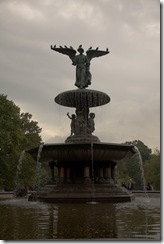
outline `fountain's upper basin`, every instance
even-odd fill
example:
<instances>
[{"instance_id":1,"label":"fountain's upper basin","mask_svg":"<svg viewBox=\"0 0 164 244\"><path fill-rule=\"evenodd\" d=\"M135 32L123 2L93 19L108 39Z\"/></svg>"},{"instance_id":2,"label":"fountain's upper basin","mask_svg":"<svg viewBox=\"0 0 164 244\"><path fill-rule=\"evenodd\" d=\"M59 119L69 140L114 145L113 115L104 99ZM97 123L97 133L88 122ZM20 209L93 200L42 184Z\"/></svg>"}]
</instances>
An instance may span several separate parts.
<instances>
[{"instance_id":1,"label":"fountain's upper basin","mask_svg":"<svg viewBox=\"0 0 164 244\"><path fill-rule=\"evenodd\" d=\"M110 97L105 93L100 91L85 89L74 89L76 90L71 90L61 93L57 96L54 99L57 104L69 107L73 107L78 108L78 107L82 108L87 107L85 108L96 107L101 106L106 104L110 102Z\"/></svg>"},{"instance_id":2,"label":"fountain's upper basin","mask_svg":"<svg viewBox=\"0 0 164 244\"><path fill-rule=\"evenodd\" d=\"M88 162L92 159L96 162L107 162L111 161L116 163L125 161L130 159L135 152L134 145L116 144L97 142L93 142L91 143L62 143L44 144L40 157L40 162L48 162L46 163L53 161L76 162ZM37 160L38 153L39 147L26 151L35 159L33 160Z\"/></svg>"}]
</instances>

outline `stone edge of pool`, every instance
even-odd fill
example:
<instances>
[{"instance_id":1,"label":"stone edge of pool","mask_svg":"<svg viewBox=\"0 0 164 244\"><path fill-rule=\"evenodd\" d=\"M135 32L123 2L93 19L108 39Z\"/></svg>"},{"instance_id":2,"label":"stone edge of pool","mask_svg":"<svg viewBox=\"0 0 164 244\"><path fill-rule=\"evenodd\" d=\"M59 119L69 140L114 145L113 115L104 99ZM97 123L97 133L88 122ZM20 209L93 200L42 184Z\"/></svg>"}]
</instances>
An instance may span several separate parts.
<instances>
[{"instance_id":1,"label":"stone edge of pool","mask_svg":"<svg viewBox=\"0 0 164 244\"><path fill-rule=\"evenodd\" d=\"M135 190L130 192L132 193L136 196L143 196L145 194L152 196L156 196L159 197L160 195L160 191L145 191ZM11 191L4 191L0 192L0 199L9 198L13 198L13 193L15 192ZM27 193L27 197L32 193L34 192L30 191Z\"/></svg>"}]
</instances>

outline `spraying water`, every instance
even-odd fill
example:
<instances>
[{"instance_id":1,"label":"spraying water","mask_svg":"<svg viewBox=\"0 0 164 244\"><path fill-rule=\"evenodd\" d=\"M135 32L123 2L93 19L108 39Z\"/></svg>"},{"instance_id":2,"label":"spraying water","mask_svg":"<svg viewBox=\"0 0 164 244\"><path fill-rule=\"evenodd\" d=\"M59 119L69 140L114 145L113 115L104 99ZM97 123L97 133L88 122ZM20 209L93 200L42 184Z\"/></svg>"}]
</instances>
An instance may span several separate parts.
<instances>
[{"instance_id":1,"label":"spraying water","mask_svg":"<svg viewBox=\"0 0 164 244\"><path fill-rule=\"evenodd\" d=\"M23 150L20 155L18 162L16 174L16 179L15 180L16 188L17 188L19 184L19 177L21 173L22 167L22 162L24 161L22 161L25 154L25 150Z\"/></svg>"},{"instance_id":2,"label":"spraying water","mask_svg":"<svg viewBox=\"0 0 164 244\"><path fill-rule=\"evenodd\" d=\"M141 175L143 183L145 195L146 200L145 198L145 202L149 202L148 196L146 188L146 182L144 172L143 162L141 154L138 148L136 146L134 147L138 155L139 160L138 163L139 161L139 166L141 171Z\"/></svg>"},{"instance_id":3,"label":"spraying water","mask_svg":"<svg viewBox=\"0 0 164 244\"><path fill-rule=\"evenodd\" d=\"M21 174L22 168L23 158L25 154L25 152L27 151L23 150L20 155L18 162L16 173L15 182L16 187L14 191L14 195L15 197L19 197L26 196L27 190L23 187L20 185L19 178Z\"/></svg>"},{"instance_id":4,"label":"spraying water","mask_svg":"<svg viewBox=\"0 0 164 244\"><path fill-rule=\"evenodd\" d=\"M141 154L138 148L136 146L134 147L138 155L139 160L139 164L141 172L142 179L143 181L145 196L145 200L144 201L145 203L149 203L150 202L146 188L146 182L144 172L143 162ZM148 211L146 205L145 207L145 212L144 210L145 214L145 234L147 240L148 232Z\"/></svg>"},{"instance_id":5,"label":"spraying water","mask_svg":"<svg viewBox=\"0 0 164 244\"><path fill-rule=\"evenodd\" d=\"M92 174L92 201L88 203L93 204L97 204L97 202L95 200L95 193L94 178L94 167L93 152L93 142L91 142L91 160L92 168L91 166Z\"/></svg>"},{"instance_id":6,"label":"spraying water","mask_svg":"<svg viewBox=\"0 0 164 244\"><path fill-rule=\"evenodd\" d=\"M38 151L37 157L36 170L35 185L36 192L39 188L40 186L40 176L41 162L40 163L41 153L42 152L44 145L44 143L40 145Z\"/></svg>"}]
</instances>

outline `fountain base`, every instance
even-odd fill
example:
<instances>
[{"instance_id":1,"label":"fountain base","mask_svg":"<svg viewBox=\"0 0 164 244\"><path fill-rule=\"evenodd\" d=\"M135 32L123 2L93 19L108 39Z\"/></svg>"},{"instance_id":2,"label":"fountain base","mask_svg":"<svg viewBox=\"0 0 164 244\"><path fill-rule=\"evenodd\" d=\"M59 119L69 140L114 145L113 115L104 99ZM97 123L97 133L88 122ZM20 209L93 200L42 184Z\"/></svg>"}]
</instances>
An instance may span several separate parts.
<instances>
[{"instance_id":1,"label":"fountain base","mask_svg":"<svg viewBox=\"0 0 164 244\"><path fill-rule=\"evenodd\" d=\"M74 142L72 141L62 144L44 144L40 158L40 162L44 163L49 165L51 175L51 183L39 190L36 194L32 194L29 198L29 200L49 201L58 202L87 202L91 201L102 202L123 202L132 200L133 196L130 192L116 184L115 173L115 167L117 163L121 163L127 160L135 153L133 145L116 144L97 142L77 142L77 136ZM35 160L37 160L39 148L35 148L28 151ZM72 136L71 139L75 137Z\"/></svg>"},{"instance_id":2,"label":"fountain base","mask_svg":"<svg viewBox=\"0 0 164 244\"><path fill-rule=\"evenodd\" d=\"M124 188L114 184L95 184L94 186L92 182L86 182L86 183L82 185L68 184L63 184L58 186L56 185L47 185L41 189L37 192L34 193L29 196L29 201L34 201L34 200L58 203L62 203L62 202L66 203L81 202L92 202L90 201L99 202L128 202L134 199L134 195L130 192Z\"/></svg>"},{"instance_id":3,"label":"fountain base","mask_svg":"<svg viewBox=\"0 0 164 244\"><path fill-rule=\"evenodd\" d=\"M78 142L83 143L87 143L96 142L100 142L99 138L96 136L89 134L87 135L77 135L69 136L65 141L65 143L80 143Z\"/></svg>"}]
</instances>

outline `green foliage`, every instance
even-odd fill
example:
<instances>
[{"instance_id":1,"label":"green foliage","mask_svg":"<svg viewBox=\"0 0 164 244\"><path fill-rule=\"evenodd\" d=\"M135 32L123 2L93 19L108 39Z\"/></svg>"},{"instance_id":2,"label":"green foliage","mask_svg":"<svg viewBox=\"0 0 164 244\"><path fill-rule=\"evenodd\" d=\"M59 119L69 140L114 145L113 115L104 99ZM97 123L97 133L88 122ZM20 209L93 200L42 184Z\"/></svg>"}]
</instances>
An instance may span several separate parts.
<instances>
[{"instance_id":1,"label":"green foliage","mask_svg":"<svg viewBox=\"0 0 164 244\"><path fill-rule=\"evenodd\" d=\"M152 154L150 160L146 161L144 166L145 170L145 175L147 182L148 182L152 185L155 190L160 190L160 154L159 150L156 150L154 154Z\"/></svg>"},{"instance_id":2,"label":"green foliage","mask_svg":"<svg viewBox=\"0 0 164 244\"><path fill-rule=\"evenodd\" d=\"M13 101L8 100L6 95L0 94L0 115L1 113L0 120L0 189L13 190L15 187L15 179L19 158L22 151L33 147L37 147L41 142L41 138L39 134L42 130L38 127L38 123L32 120L31 121L32 115L28 113L20 113L20 108L15 105ZM34 175L36 164L30 157L26 156L24 160L25 162L23 165L24 169L22 177L24 180L24 184L28 185L32 184L32 178Z\"/></svg>"},{"instance_id":3,"label":"green foliage","mask_svg":"<svg viewBox=\"0 0 164 244\"><path fill-rule=\"evenodd\" d=\"M26 148L32 148L41 143L41 138L39 134L39 132L40 134L42 129L38 127L38 122L31 120L32 116L31 114L27 113L22 113L20 114L21 124L21 129L24 135L25 135L26 141Z\"/></svg>"},{"instance_id":4,"label":"green foliage","mask_svg":"<svg viewBox=\"0 0 164 244\"><path fill-rule=\"evenodd\" d=\"M127 163L127 171L130 179L131 177L135 183L135 189L143 189L144 185L143 187L143 178L142 173L141 162L139 162L139 158L137 154L133 156Z\"/></svg>"},{"instance_id":5,"label":"green foliage","mask_svg":"<svg viewBox=\"0 0 164 244\"><path fill-rule=\"evenodd\" d=\"M141 154L142 158L143 161L151 159L150 158L150 156L152 152L153 151L141 141L139 140L135 140L131 142L125 142L125 144L132 145L136 146L139 150Z\"/></svg>"},{"instance_id":6,"label":"green foliage","mask_svg":"<svg viewBox=\"0 0 164 244\"><path fill-rule=\"evenodd\" d=\"M120 180L119 181L120 184L124 183L128 183L127 182L130 177L135 183L135 189L143 189L144 185L143 176L145 177L145 180L153 185L155 189L159 190L160 184L160 156L159 152L156 153L157 155L152 154L152 150L141 141L140 140L136 140L131 142L127 142L124 144L132 145L136 146L139 150L142 158L142 163L139 162L139 155L135 154L129 161L121 164L118 164L118 168Z\"/></svg>"}]
</instances>

